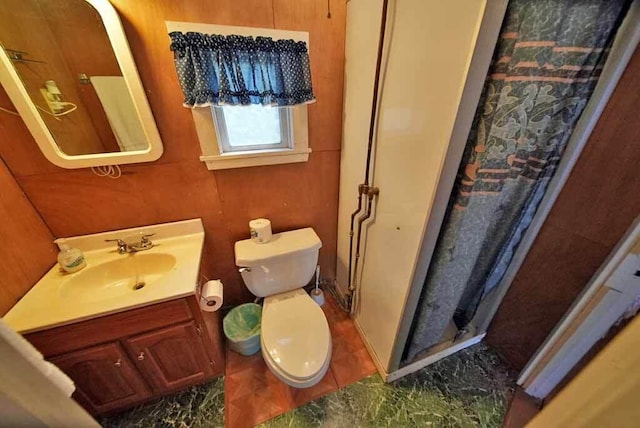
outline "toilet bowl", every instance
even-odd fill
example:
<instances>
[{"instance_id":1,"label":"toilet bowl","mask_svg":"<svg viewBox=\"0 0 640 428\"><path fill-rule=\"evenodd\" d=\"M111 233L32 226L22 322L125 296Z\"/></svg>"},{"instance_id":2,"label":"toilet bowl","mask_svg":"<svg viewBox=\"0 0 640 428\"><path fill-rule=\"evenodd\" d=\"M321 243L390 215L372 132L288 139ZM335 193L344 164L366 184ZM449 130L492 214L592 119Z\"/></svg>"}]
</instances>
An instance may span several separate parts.
<instances>
[{"instance_id":1,"label":"toilet bowl","mask_svg":"<svg viewBox=\"0 0 640 428\"><path fill-rule=\"evenodd\" d=\"M272 240L266 243L257 243L249 239L236 242L234 247L237 265L240 269L244 283L253 294L264 299L261 322L261 339L262 354L266 364L276 377L292 387L305 388L315 385L323 378L330 364L332 343L328 324L323 311L302 288L309 283L315 273L321 241L312 228L306 228L272 235Z\"/></svg>"},{"instance_id":2,"label":"toilet bowl","mask_svg":"<svg viewBox=\"0 0 640 428\"><path fill-rule=\"evenodd\" d=\"M308 388L318 383L324 376L329 368L332 345L329 328L325 315L321 309L303 289L288 292L268 297L264 300L261 325L261 335L262 355L268 367L280 380L289 385L298 388Z\"/></svg>"}]
</instances>

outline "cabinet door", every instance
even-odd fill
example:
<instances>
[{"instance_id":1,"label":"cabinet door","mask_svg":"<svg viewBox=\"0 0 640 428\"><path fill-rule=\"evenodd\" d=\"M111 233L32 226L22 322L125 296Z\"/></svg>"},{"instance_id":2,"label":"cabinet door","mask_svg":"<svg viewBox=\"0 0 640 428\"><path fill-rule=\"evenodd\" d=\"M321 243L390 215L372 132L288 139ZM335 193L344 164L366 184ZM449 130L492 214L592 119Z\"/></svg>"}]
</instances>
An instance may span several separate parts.
<instances>
[{"instance_id":1,"label":"cabinet door","mask_svg":"<svg viewBox=\"0 0 640 428\"><path fill-rule=\"evenodd\" d=\"M73 396L84 407L93 414L101 413L118 408L125 407L135 404L151 396L150 391L122 348L118 343L108 343L69 353L50 359L52 363L56 365L74 381L76 387L76 391Z\"/></svg>"},{"instance_id":2,"label":"cabinet door","mask_svg":"<svg viewBox=\"0 0 640 428\"><path fill-rule=\"evenodd\" d=\"M126 345L138 368L152 387L155 393L163 393L203 382L212 376L212 367L204 347L200 333L195 322L191 321L133 337L126 340Z\"/></svg>"}]
</instances>

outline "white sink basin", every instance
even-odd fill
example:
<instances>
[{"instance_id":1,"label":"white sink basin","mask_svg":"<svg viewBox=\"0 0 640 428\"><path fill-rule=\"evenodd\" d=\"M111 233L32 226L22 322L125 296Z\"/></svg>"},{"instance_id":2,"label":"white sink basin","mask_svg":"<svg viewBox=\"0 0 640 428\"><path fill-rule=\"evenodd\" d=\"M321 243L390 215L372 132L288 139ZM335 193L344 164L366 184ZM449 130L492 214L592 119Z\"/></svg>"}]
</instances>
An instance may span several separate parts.
<instances>
[{"instance_id":1,"label":"white sink basin","mask_svg":"<svg viewBox=\"0 0 640 428\"><path fill-rule=\"evenodd\" d=\"M83 251L88 266L77 272L69 274L61 272L58 264L52 267L2 319L20 333L28 333L70 323L195 294L198 278L204 238L204 232L201 219L184 221L68 238L64 238L64 242ZM153 247L136 253L119 254L115 243L105 243L106 239L123 238L143 234L152 234Z\"/></svg>"},{"instance_id":2,"label":"white sink basin","mask_svg":"<svg viewBox=\"0 0 640 428\"><path fill-rule=\"evenodd\" d=\"M141 252L124 255L117 259L93 266L89 266L63 280L59 287L58 292L59 297L65 299L69 298L79 302L92 301L125 296L129 293L147 291L160 279L176 266L176 257L170 254L161 253L157 254L145 254Z\"/></svg>"}]
</instances>

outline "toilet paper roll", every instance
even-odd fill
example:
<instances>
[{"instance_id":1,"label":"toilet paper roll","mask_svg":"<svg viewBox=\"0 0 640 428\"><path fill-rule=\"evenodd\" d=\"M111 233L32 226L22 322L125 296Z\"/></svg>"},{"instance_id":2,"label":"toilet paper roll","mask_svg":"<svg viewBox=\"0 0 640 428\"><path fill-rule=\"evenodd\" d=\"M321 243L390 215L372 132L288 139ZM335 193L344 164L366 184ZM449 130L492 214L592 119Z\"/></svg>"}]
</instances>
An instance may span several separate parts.
<instances>
[{"instance_id":1,"label":"toilet paper roll","mask_svg":"<svg viewBox=\"0 0 640 428\"><path fill-rule=\"evenodd\" d=\"M262 244L267 242L271 239L272 235L271 223L268 219L261 218L249 221L249 226L252 240L254 240L254 242Z\"/></svg>"},{"instance_id":2,"label":"toilet paper roll","mask_svg":"<svg viewBox=\"0 0 640 428\"><path fill-rule=\"evenodd\" d=\"M202 310L208 312L212 312L218 310L222 306L223 302L223 283L219 280L212 280L207 282L203 285L201 289L200 302L200 306Z\"/></svg>"}]
</instances>

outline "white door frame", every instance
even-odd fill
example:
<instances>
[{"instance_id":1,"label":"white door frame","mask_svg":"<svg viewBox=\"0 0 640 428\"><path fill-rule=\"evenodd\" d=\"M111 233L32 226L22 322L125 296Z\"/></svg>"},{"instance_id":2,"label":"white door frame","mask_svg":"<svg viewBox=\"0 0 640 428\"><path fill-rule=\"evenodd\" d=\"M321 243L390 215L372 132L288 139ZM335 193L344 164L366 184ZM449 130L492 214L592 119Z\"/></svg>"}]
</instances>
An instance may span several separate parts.
<instances>
[{"instance_id":1,"label":"white door frame","mask_svg":"<svg viewBox=\"0 0 640 428\"><path fill-rule=\"evenodd\" d=\"M640 277L635 274L640 268L640 215L593 277L576 301L524 369L517 382L530 395L537 398L545 398L563 379L600 338L604 337L609 330L622 316L640 294Z\"/></svg>"}]
</instances>

